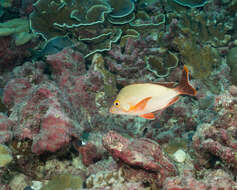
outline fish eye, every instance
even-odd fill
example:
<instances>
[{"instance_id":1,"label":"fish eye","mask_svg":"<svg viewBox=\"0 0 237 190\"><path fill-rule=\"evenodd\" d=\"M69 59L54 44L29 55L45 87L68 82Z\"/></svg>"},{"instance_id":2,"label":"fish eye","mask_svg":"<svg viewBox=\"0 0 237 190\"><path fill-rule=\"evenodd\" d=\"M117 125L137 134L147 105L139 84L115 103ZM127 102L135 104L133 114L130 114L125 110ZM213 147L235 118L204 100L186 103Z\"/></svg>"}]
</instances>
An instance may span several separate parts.
<instances>
[{"instance_id":1,"label":"fish eye","mask_svg":"<svg viewBox=\"0 0 237 190\"><path fill-rule=\"evenodd\" d=\"M114 106L119 107L120 106L120 102L117 100L114 101Z\"/></svg>"}]
</instances>

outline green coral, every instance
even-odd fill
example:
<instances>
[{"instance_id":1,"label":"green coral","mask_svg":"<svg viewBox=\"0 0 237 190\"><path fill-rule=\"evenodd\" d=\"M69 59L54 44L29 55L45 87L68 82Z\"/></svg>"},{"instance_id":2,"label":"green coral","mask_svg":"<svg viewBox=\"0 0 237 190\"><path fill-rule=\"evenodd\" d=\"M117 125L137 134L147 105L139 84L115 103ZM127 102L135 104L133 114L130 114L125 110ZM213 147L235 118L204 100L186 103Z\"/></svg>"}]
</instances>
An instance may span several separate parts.
<instances>
[{"instance_id":1,"label":"green coral","mask_svg":"<svg viewBox=\"0 0 237 190\"><path fill-rule=\"evenodd\" d=\"M16 46L19 46L24 44L30 41L33 37L32 33L31 35L30 33L29 22L27 18L16 18L18 19L13 19L3 23L0 23L0 37L7 36L13 36Z\"/></svg>"},{"instance_id":2,"label":"green coral","mask_svg":"<svg viewBox=\"0 0 237 190\"><path fill-rule=\"evenodd\" d=\"M110 72L107 70L106 69L104 64L104 60L102 56L102 55L97 53L93 56L92 63L94 66L94 70L100 72L103 78L104 84L104 92L106 97L114 97L116 95L117 91L116 87L115 89L116 83L115 76Z\"/></svg>"},{"instance_id":3,"label":"green coral","mask_svg":"<svg viewBox=\"0 0 237 190\"><path fill-rule=\"evenodd\" d=\"M56 190L75 189L79 189L83 187L83 181L80 176L76 176L69 174L63 174L65 175L61 175L53 177L48 183L48 184L44 186L39 190Z\"/></svg>"},{"instance_id":4,"label":"green coral","mask_svg":"<svg viewBox=\"0 0 237 190\"><path fill-rule=\"evenodd\" d=\"M10 149L6 146L2 144L0 144L0 167L4 167L5 166L12 161L13 158L12 157Z\"/></svg>"},{"instance_id":5,"label":"green coral","mask_svg":"<svg viewBox=\"0 0 237 190\"><path fill-rule=\"evenodd\" d=\"M205 45L201 47L201 46L197 44L195 40L191 37L183 36L180 35L179 37L175 38L173 42L175 47L178 49L182 57L183 62L190 68L193 77L201 79L204 79L209 76L218 64L220 62L220 58L217 52L214 48L209 45Z\"/></svg>"},{"instance_id":6,"label":"green coral","mask_svg":"<svg viewBox=\"0 0 237 190\"><path fill-rule=\"evenodd\" d=\"M231 69L230 73L231 75L231 80L233 84L237 85L237 47L232 48L228 53L227 56L227 63Z\"/></svg>"}]
</instances>

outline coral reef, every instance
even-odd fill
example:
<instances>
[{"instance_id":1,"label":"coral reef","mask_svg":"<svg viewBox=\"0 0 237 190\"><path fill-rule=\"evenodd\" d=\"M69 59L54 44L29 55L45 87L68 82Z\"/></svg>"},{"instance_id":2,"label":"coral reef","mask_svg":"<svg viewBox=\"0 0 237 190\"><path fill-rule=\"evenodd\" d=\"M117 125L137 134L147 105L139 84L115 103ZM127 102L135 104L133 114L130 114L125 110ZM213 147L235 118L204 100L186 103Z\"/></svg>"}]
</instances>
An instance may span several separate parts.
<instances>
[{"instance_id":1,"label":"coral reef","mask_svg":"<svg viewBox=\"0 0 237 190\"><path fill-rule=\"evenodd\" d=\"M148 44L147 41L138 39L128 38L124 48L118 45L114 45L108 53L110 55L105 57L105 61L108 66L109 70L116 74L118 82L121 82L125 80L129 79L133 81L132 79L138 79L142 81L154 79L157 77L166 77L170 74L171 70L178 66L178 57L173 53L168 50L168 49L153 45L153 43Z\"/></svg>"},{"instance_id":2,"label":"coral reef","mask_svg":"<svg viewBox=\"0 0 237 190\"><path fill-rule=\"evenodd\" d=\"M207 172L207 173L203 179L199 180L195 179L193 174L189 169L185 170L181 176L172 178L169 178L165 181L163 189L168 190L184 190L188 189L193 190L199 189L200 190L205 190L209 189L211 190L220 189L229 190L233 190L237 188L237 183L232 180L232 179L225 171L221 170L216 170Z\"/></svg>"},{"instance_id":3,"label":"coral reef","mask_svg":"<svg viewBox=\"0 0 237 190\"><path fill-rule=\"evenodd\" d=\"M229 168L236 174L237 165L237 161L236 157L237 153L236 151L237 147L236 140L236 133L237 127L236 129L237 123L236 125L237 118L236 101L237 103L236 97L231 96L231 95L228 91L216 97L215 102L215 109L218 111L219 117L217 120L212 123L201 124L193 137L193 144L198 160L198 164L208 167L210 167L211 162L215 159L220 161Z\"/></svg>"},{"instance_id":4,"label":"coral reef","mask_svg":"<svg viewBox=\"0 0 237 190\"><path fill-rule=\"evenodd\" d=\"M80 50L86 58L97 52L102 52L110 50L112 45L120 40L124 31L126 37L126 30L129 29L145 30L149 32L149 29L162 26L164 22L164 16L159 16L161 15L151 17L146 13L140 14L140 12L135 15L135 5L133 1L129 0L124 0L119 2L111 0L107 1L96 0L84 1L75 1L77 2L68 1L67 3L47 0L38 0L35 4L35 11L30 14L30 25L34 33L41 35L46 41L54 37L61 36L65 36L70 30L71 38L75 42L74 46L81 46L82 43L85 48ZM140 16L145 14L147 17Z\"/></svg>"},{"instance_id":5,"label":"coral reef","mask_svg":"<svg viewBox=\"0 0 237 190\"><path fill-rule=\"evenodd\" d=\"M38 82L36 77L40 77L40 68L37 73L37 71L30 70L27 63L20 68L15 70L16 74L21 70L21 75L24 75L24 71L27 70L27 76L20 78L12 79L7 85L4 90L4 96L3 101L9 109L12 109L12 111L9 118L18 124L11 127L14 132L14 136L20 139L24 139L28 138L33 140L32 151L39 154L45 151L56 151L62 146L70 142L70 136L72 133L72 128L76 126L68 116L65 110L70 108L65 104L64 99L58 88L56 87L54 83L45 81L39 81L44 79L44 77L40 78Z\"/></svg>"},{"instance_id":6,"label":"coral reef","mask_svg":"<svg viewBox=\"0 0 237 190\"><path fill-rule=\"evenodd\" d=\"M237 97L236 74L237 22L237 2L229 0L161 0L105 0L0 0L0 100L0 190L55 189L65 189L138 190L158 190L216 189L233 190L237 189L236 179L237 169ZM182 97L179 102L162 111L155 113L157 119L153 121L131 116L110 114L108 110L119 90L130 83L147 82L179 82L184 63L190 69L189 82L197 91L197 97Z\"/></svg>"}]
</instances>

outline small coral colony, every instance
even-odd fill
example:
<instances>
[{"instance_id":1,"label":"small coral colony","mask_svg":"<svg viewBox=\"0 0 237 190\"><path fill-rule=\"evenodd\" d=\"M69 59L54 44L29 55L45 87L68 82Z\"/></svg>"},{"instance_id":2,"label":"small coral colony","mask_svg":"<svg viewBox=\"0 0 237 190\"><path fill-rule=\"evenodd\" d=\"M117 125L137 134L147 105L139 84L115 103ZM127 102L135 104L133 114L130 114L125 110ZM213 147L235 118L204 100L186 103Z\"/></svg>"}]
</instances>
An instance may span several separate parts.
<instances>
[{"instance_id":1,"label":"small coral colony","mask_svg":"<svg viewBox=\"0 0 237 190\"><path fill-rule=\"evenodd\" d=\"M0 190L78 190L82 189L101 190L237 190L237 0L0 0Z\"/></svg>"}]
</instances>

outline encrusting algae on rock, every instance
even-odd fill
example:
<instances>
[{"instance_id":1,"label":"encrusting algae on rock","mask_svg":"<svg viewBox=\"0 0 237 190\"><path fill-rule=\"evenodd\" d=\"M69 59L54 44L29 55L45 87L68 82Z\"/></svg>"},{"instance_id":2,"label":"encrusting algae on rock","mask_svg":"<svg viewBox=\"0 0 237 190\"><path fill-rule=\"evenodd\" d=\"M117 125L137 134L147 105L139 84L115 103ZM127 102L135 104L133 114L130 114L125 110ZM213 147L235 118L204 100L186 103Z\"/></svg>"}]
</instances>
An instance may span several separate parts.
<instances>
[{"instance_id":1,"label":"encrusting algae on rock","mask_svg":"<svg viewBox=\"0 0 237 190\"><path fill-rule=\"evenodd\" d=\"M75 189L81 189L83 184L83 182L80 176L74 176L70 174L63 174L65 175L61 175L53 177L47 184L40 189L41 190L58 190Z\"/></svg>"},{"instance_id":2,"label":"encrusting algae on rock","mask_svg":"<svg viewBox=\"0 0 237 190\"><path fill-rule=\"evenodd\" d=\"M11 162L13 158L12 159L11 151L6 145L0 144L0 167L5 167L7 164Z\"/></svg>"}]
</instances>

